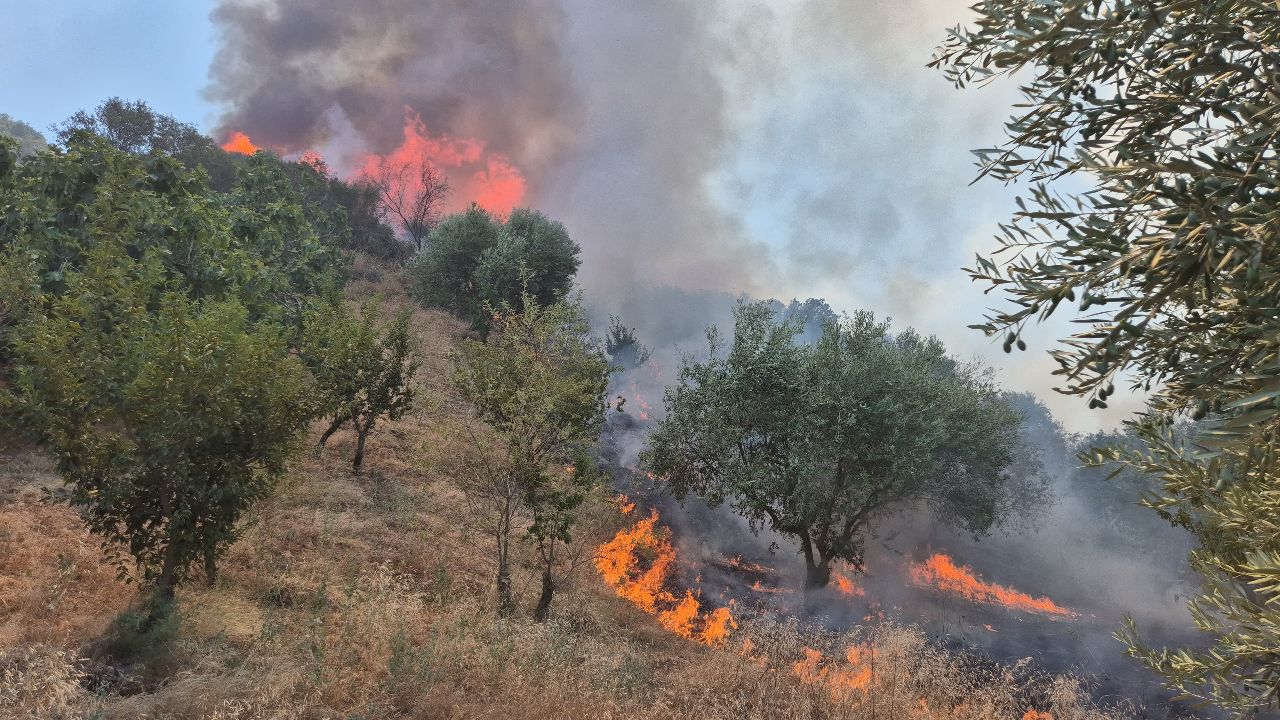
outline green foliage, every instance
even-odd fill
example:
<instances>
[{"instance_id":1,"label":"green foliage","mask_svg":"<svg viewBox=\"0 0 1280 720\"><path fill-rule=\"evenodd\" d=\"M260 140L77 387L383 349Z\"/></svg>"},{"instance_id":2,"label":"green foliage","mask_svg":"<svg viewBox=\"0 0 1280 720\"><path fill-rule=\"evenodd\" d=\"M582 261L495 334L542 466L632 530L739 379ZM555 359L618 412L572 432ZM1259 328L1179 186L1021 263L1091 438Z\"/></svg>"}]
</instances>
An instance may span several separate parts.
<instances>
[{"instance_id":1,"label":"green foliage","mask_svg":"<svg viewBox=\"0 0 1280 720\"><path fill-rule=\"evenodd\" d=\"M367 302L357 315L342 302L334 302L312 311L307 319L301 354L304 361L311 369L322 414L330 419L330 425L320 440L321 445L344 424L351 423L357 432L358 444L352 465L357 472L361 469L365 440L380 418L399 419L411 408L415 394L413 380L418 364L414 361L408 311L401 312L392 322L378 326L379 305L375 302Z\"/></svg>"},{"instance_id":2,"label":"green foliage","mask_svg":"<svg viewBox=\"0 0 1280 720\"><path fill-rule=\"evenodd\" d=\"M137 258L156 248L167 275L181 281L194 297L220 296L248 283L252 271L247 254L236 243L228 229L227 209L199 178L170 158L157 155L144 158L117 151L101 138L82 132L68 139L66 152L43 153L23 164L0 169L0 249L18 248L30 257L38 272L41 289L57 293L65 287L64 274L82 268L86 255L105 238L113 238L124 254Z\"/></svg>"},{"instance_id":3,"label":"green foliage","mask_svg":"<svg viewBox=\"0 0 1280 720\"><path fill-rule=\"evenodd\" d=\"M1192 558L1205 581L1205 592L1191 603L1197 625L1218 643L1210 652L1153 651L1140 645L1131 628L1121 633L1129 648L1186 693L1237 711L1277 707L1280 663L1275 654L1280 589L1274 583L1280 542L1272 524L1280 508L1274 449L1280 422L1280 349L1275 340L1280 321L1280 250L1274 229L1280 220L1280 182L1275 173L1280 117L1273 81L1280 66L1274 47L1280 38L1280 10L1263 0L1056 2L993 0L974 6L980 16L974 29L954 29L935 60L958 85L1021 71L1026 101L1007 127L1009 141L1003 148L978 151L984 173L1003 180L1030 180L1031 188L1012 221L1001 226L1000 249L989 258L978 257L971 275L1003 290L1013 307L989 316L980 329L1004 336L1009 351L1025 325L1078 301L1084 327L1054 351L1067 392L1090 396L1091 407L1104 407L1119 373L1131 372L1136 386L1155 387L1152 416L1137 424L1147 450L1115 448L1093 454L1091 460L1149 473L1163 485L1149 505L1195 533L1203 546ZM1169 441L1172 415L1185 411L1217 418L1192 444Z\"/></svg>"},{"instance_id":4,"label":"green foliage","mask_svg":"<svg viewBox=\"0 0 1280 720\"><path fill-rule=\"evenodd\" d=\"M624 370L631 370L640 367L650 359L651 353L650 349L639 341L634 329L626 327L618 317L611 316L609 332L605 339L605 351L614 365Z\"/></svg>"},{"instance_id":5,"label":"green foliage","mask_svg":"<svg viewBox=\"0 0 1280 720\"><path fill-rule=\"evenodd\" d=\"M503 227L504 231L496 244L485 251L475 272L475 282L483 303L497 307L505 304L518 310L522 307L525 292L541 305L553 304L568 293L580 263L578 256L580 249L571 239L563 225L535 211L520 208L513 210Z\"/></svg>"},{"instance_id":6,"label":"green foliage","mask_svg":"<svg viewBox=\"0 0 1280 720\"><path fill-rule=\"evenodd\" d=\"M426 305L450 310L471 321L477 321L484 311L474 279L474 274L485 251L498 244L502 234L501 222L474 203L467 211L445 218L431 235L428 244L410 263L411 293Z\"/></svg>"},{"instance_id":7,"label":"green foliage","mask_svg":"<svg viewBox=\"0 0 1280 720\"><path fill-rule=\"evenodd\" d=\"M0 139L0 368L0 405L8 421L37 438L55 460L90 528L126 554L121 567L133 564L165 597L201 557L212 580L216 558L235 537L236 523L247 507L271 489L313 407L306 370L287 350L296 333L286 333L277 320L294 318L313 298L336 290L336 250L318 236L296 191L273 159L246 162L239 188L229 195L211 192L201 174L156 151L143 157L115 148L104 138L80 130L65 137L65 150L54 149L17 165L12 141Z\"/></svg>"},{"instance_id":8,"label":"green foliage","mask_svg":"<svg viewBox=\"0 0 1280 720\"><path fill-rule=\"evenodd\" d=\"M556 543L569 543L577 506L601 480L586 452L599 438L607 408L607 385L612 368L592 339L580 300L567 300L543 306L527 292L521 298L522 309L496 312L488 342L465 340L456 358L455 383L473 406L478 417L500 435L505 453L504 478L494 479L505 523L501 532L508 532L514 504L522 504L534 517L528 531L543 552L545 601L550 604L548 587ZM504 588L505 538L499 537L499 582L502 610L510 612L509 584ZM547 609L540 603L540 617Z\"/></svg>"},{"instance_id":9,"label":"green foliage","mask_svg":"<svg viewBox=\"0 0 1280 720\"><path fill-rule=\"evenodd\" d=\"M410 265L414 294L425 304L452 310L481 330L487 330L491 318L487 308L507 306L520 311L526 294L542 305L552 304L568 292L579 264L579 248L569 237L563 225L531 210L516 208L505 222L474 205L465 212L445 218L431 234L426 246Z\"/></svg>"},{"instance_id":10,"label":"green foliage","mask_svg":"<svg viewBox=\"0 0 1280 720\"><path fill-rule=\"evenodd\" d=\"M17 149L18 157L27 157L33 155L37 152L48 148L48 143L43 135L31 126L4 113L0 113L0 136L8 136L17 142Z\"/></svg>"},{"instance_id":11,"label":"green foliage","mask_svg":"<svg viewBox=\"0 0 1280 720\"><path fill-rule=\"evenodd\" d=\"M44 296L43 310L18 325L11 341L15 369L13 394L25 424L36 432L72 489L71 502L82 510L90 529L125 550L147 579L165 595L188 575L190 566L202 557L211 571L213 559L234 539L237 520L252 501L265 495L283 469L295 436L308 419L308 381L300 362L289 357L278 326L253 322L238 300L192 299L167 280L158 248L134 262L105 240L90 252L83 269L66 273L66 292Z\"/></svg>"},{"instance_id":12,"label":"green foliage","mask_svg":"<svg viewBox=\"0 0 1280 720\"><path fill-rule=\"evenodd\" d=\"M302 311L302 299L311 296L331 296L340 288L343 262L333 234L332 224L345 224L342 218L323 217L319 210L313 210L309 217L308 209L280 161L267 153L257 153L242 167L234 188L228 197L232 232L241 245L249 252L259 266L254 282L274 303L297 319ZM329 230L326 238L317 233L317 227Z\"/></svg>"},{"instance_id":13,"label":"green foliage","mask_svg":"<svg viewBox=\"0 0 1280 720\"><path fill-rule=\"evenodd\" d=\"M864 311L838 322L827 322L817 343L805 346L794 341L803 328L798 319L776 323L774 311L765 303L744 303L737 308L734 339L726 351L714 328L708 333L712 355L704 362L685 359L678 382L666 394L667 417L658 425L641 460L682 499L692 492L713 505L727 501L756 528L764 525L798 540L806 559L808 588L827 585L832 560L861 564L865 531L879 518L918 503L929 503L939 518L981 535L1012 511L1007 469L1016 457L1020 415L1000 399L979 368L956 366L935 338L923 338L909 330L890 338L887 325Z\"/></svg>"},{"instance_id":14,"label":"green foliage","mask_svg":"<svg viewBox=\"0 0 1280 720\"><path fill-rule=\"evenodd\" d=\"M235 177L239 157L224 152L210 139L193 126L157 112L144 101L126 101L118 97L111 97L91 111L80 110L54 130L58 141L65 146L79 133L88 132L102 137L113 147L123 152L141 155L159 153L172 156L191 169L202 168L206 172L213 187L220 191L228 190Z\"/></svg>"}]
</instances>

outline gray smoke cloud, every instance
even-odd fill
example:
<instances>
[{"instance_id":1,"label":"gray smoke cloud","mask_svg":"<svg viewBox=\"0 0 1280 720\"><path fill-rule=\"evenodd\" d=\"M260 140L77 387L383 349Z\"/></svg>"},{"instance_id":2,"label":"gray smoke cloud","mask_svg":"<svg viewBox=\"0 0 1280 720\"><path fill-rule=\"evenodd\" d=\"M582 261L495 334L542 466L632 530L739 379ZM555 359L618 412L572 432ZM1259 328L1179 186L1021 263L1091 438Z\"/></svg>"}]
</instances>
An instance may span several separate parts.
<instances>
[{"instance_id":1,"label":"gray smoke cloud","mask_svg":"<svg viewBox=\"0 0 1280 720\"><path fill-rule=\"evenodd\" d=\"M1015 389L1036 391L1074 430L1113 424L1135 406L1121 397L1105 415L1051 393L1051 361L1040 351L1009 359L968 326L991 302L960 271L976 250L990 250L992 229L1012 208L1012 192L992 182L969 186L976 172L967 149L995 144L1017 91L1011 83L959 93L926 65L945 28L968 20L967 8L946 0L836 0L665 2L378 0L354 4L330 0L221 0L212 15L221 40L207 94L224 109L216 131L245 130L261 144L293 150L321 147L340 170L365 151L384 153L400 143L406 108L421 115L430 133L479 138L512 161L529 181L526 202L565 222L584 252L580 283L604 313L618 313L653 286L778 298L824 297L840 311L867 308L940 337L957 353L988 358ZM1041 351L1070 326L1057 322L1028 338Z\"/></svg>"},{"instance_id":2,"label":"gray smoke cloud","mask_svg":"<svg viewBox=\"0 0 1280 720\"><path fill-rule=\"evenodd\" d=\"M512 158L538 184L573 147L582 109L563 56L566 26L563 10L552 0L512 3L495 0L371 0L354 4L340 0L222 0L212 12L220 43L210 74L209 98L225 108L215 133L246 129L259 144L296 151L324 145L346 130L355 132L347 141L364 145L355 149L383 153L400 143L406 107L421 115L429 130L482 138L493 149Z\"/></svg>"}]
</instances>

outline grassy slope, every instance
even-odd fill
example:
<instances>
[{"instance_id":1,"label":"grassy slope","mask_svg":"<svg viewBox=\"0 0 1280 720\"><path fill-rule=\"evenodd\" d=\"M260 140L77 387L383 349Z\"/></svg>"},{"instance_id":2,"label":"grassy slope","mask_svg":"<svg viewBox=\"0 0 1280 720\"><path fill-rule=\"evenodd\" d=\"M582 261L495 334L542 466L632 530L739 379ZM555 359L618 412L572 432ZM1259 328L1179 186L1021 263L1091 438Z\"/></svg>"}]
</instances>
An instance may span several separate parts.
<instances>
[{"instance_id":1,"label":"grassy slope","mask_svg":"<svg viewBox=\"0 0 1280 720\"><path fill-rule=\"evenodd\" d=\"M446 314L414 308L414 325L420 342L422 401L409 417L374 431L362 477L348 471L352 436L339 432L323 457L305 451L278 495L254 508L240 540L224 560L217 587L187 587L180 591L181 624L167 643L134 649L144 661L125 662L106 649L112 620L136 599L69 508L42 501L41 487L58 487L49 465L35 451L10 448L0 469L0 717L204 718L562 718L567 717L688 718L1022 717L1032 703L1062 720L1105 717L1082 706L1072 681L1016 678L1015 673L986 669L931 648L915 630L888 625L843 639L806 637L787 624L746 623L724 648L709 648L676 638L605 588L586 561L559 596L552 621L540 626L521 618L501 622L494 617L489 538L462 518L474 517L455 479L481 468L470 448L468 409L448 385L449 353L466 328ZM866 691L832 686L858 684L857 677L817 667L818 680L802 681L795 671L807 645L828 644L834 657L856 640L876 646L876 679ZM589 550L625 522L607 503L594 504L578 540ZM384 293L387 312L409 305L395 277L352 284L351 296ZM537 584L528 547L514 583L526 611L536 599Z\"/></svg>"}]
</instances>

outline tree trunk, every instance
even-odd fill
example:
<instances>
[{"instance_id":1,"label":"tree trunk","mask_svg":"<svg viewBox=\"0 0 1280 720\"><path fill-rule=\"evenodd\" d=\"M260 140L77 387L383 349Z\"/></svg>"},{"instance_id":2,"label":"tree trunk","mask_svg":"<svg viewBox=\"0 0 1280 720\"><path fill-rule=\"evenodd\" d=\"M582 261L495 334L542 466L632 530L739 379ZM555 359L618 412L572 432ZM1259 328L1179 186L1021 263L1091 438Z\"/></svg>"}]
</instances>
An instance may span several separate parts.
<instances>
[{"instance_id":1,"label":"tree trunk","mask_svg":"<svg viewBox=\"0 0 1280 720\"><path fill-rule=\"evenodd\" d=\"M830 566L828 558L820 557L821 553L816 551L808 532L804 531L799 534L806 567L805 592L823 588L830 582Z\"/></svg>"},{"instance_id":2,"label":"tree trunk","mask_svg":"<svg viewBox=\"0 0 1280 720\"><path fill-rule=\"evenodd\" d=\"M331 424L321 436L317 444L318 448L324 448L329 438L340 429L341 426L346 423L346 418L341 416L335 416Z\"/></svg>"},{"instance_id":3,"label":"tree trunk","mask_svg":"<svg viewBox=\"0 0 1280 720\"><path fill-rule=\"evenodd\" d=\"M497 577L498 611L500 617L509 617L515 613L515 605L512 590L512 582L510 573L507 540L506 536L499 536L498 566Z\"/></svg>"},{"instance_id":4,"label":"tree trunk","mask_svg":"<svg viewBox=\"0 0 1280 720\"><path fill-rule=\"evenodd\" d=\"M216 544L211 541L206 544L204 559L204 566L207 585L214 588L217 580L216 557Z\"/></svg>"},{"instance_id":5,"label":"tree trunk","mask_svg":"<svg viewBox=\"0 0 1280 720\"><path fill-rule=\"evenodd\" d=\"M548 618L555 591L555 585L551 567L548 564L544 569L542 577L542 585L541 594L534 615L534 620L539 623L543 622Z\"/></svg>"},{"instance_id":6,"label":"tree trunk","mask_svg":"<svg viewBox=\"0 0 1280 720\"><path fill-rule=\"evenodd\" d=\"M829 584L831 577L831 568L828 560L824 559L816 563L806 557L806 566L805 591L817 590L825 587Z\"/></svg>"},{"instance_id":7,"label":"tree trunk","mask_svg":"<svg viewBox=\"0 0 1280 720\"><path fill-rule=\"evenodd\" d=\"M367 436L371 429L372 423L362 427L357 424L357 431L358 435L357 446L352 462L353 471L357 474L360 474L364 455L365 447Z\"/></svg>"},{"instance_id":8,"label":"tree trunk","mask_svg":"<svg viewBox=\"0 0 1280 720\"><path fill-rule=\"evenodd\" d=\"M177 546L172 538L170 529L170 538L164 552L160 576L157 582L147 615L141 627L142 632L147 632L169 613L175 594L174 589L177 565Z\"/></svg>"}]
</instances>

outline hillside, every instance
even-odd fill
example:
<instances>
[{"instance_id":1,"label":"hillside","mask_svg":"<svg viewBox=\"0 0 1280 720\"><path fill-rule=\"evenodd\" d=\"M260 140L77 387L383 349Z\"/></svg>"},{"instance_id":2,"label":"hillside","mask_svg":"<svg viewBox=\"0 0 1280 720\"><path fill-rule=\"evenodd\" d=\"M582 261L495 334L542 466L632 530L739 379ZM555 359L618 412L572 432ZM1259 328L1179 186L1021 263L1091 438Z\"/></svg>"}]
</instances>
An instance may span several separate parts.
<instances>
[{"instance_id":1,"label":"hillside","mask_svg":"<svg viewBox=\"0 0 1280 720\"><path fill-rule=\"evenodd\" d=\"M612 593L589 562L590 552L630 521L611 502L595 501L577 538L578 565L544 625L526 619L539 583L530 547L519 546L515 585L522 612L508 621L495 618L489 540L466 520L475 516L458 487L459 480L480 467L468 433L478 430L449 382L449 353L466 328L450 315L413 306L401 293L402 279L366 266L347 290L350 298L385 295L384 313L412 306L424 400L407 418L379 429L371 441L364 475L350 473L351 434L339 433L321 456L306 449L275 496L253 509L213 588L197 582L179 592L179 621L143 641L136 631L136 590L120 579L72 510L54 501L60 486L47 461L31 449L11 448L0 474L0 648L0 716L8 718L238 718L731 718L1116 718L1089 708L1075 681L1033 676L1029 667L1001 669L936 650L919 631L887 622L853 630L845 637L811 635L791 622L739 613L739 627L715 648L681 638Z\"/></svg>"}]
</instances>

